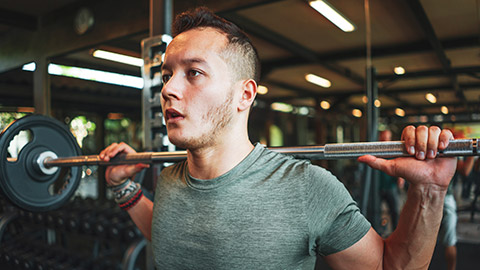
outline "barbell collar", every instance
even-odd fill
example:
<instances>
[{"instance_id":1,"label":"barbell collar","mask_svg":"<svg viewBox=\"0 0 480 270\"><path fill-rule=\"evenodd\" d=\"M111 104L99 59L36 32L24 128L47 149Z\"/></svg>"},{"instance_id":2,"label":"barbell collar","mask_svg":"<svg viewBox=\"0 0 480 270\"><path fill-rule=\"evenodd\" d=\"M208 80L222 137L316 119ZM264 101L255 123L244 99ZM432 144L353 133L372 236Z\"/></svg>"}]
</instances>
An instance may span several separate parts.
<instances>
[{"instance_id":1,"label":"barbell collar","mask_svg":"<svg viewBox=\"0 0 480 270\"><path fill-rule=\"evenodd\" d=\"M327 144L324 146L308 146L286 147L273 147L268 149L277 152L292 155L298 158L320 160L355 159L364 155L372 155L377 157L386 158L404 157L411 156L406 150L403 141L390 141L386 142L377 142L343 143ZM50 158L46 158L37 162L43 163L46 168L67 166L98 165L103 165L108 166L125 164L175 162L186 159L187 155L187 151L176 151L174 152L145 152L139 153L118 155L107 162L100 159L99 155L91 155L70 157ZM451 140L448 147L444 150L438 152L437 157L472 156L478 155L478 139L458 139L456 140Z\"/></svg>"},{"instance_id":2,"label":"barbell collar","mask_svg":"<svg viewBox=\"0 0 480 270\"><path fill-rule=\"evenodd\" d=\"M47 167L46 165L46 161L51 160L57 159L58 157L54 152L50 151L45 151L40 154L36 160L36 164L33 165L38 168L40 172L46 175L51 175L55 174L58 170L58 167L54 166L51 166Z\"/></svg>"}]
</instances>

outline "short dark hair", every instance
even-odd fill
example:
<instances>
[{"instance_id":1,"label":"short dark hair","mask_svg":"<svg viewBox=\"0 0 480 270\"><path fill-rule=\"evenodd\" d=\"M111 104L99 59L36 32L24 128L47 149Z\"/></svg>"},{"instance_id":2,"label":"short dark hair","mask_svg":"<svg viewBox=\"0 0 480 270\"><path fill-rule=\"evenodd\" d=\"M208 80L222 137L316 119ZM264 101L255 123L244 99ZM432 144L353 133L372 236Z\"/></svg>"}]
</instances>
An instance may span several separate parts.
<instances>
[{"instance_id":1,"label":"short dark hair","mask_svg":"<svg viewBox=\"0 0 480 270\"><path fill-rule=\"evenodd\" d=\"M198 8L184 12L176 16L172 26L172 33L173 37L192 29L209 27L217 30L225 35L228 41L226 48L223 53L227 54L223 58L232 68L236 73L238 79L253 79L258 82L260 79L260 63L257 51L248 37L237 25L218 16L206 7L198 7Z\"/></svg>"}]
</instances>

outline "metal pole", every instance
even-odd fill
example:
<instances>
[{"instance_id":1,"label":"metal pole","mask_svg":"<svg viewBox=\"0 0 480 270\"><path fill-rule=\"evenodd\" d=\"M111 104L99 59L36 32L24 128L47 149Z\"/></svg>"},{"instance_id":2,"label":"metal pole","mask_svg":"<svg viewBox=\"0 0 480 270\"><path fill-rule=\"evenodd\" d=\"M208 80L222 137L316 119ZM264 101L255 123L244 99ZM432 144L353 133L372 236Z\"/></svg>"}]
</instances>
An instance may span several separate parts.
<instances>
[{"instance_id":1,"label":"metal pole","mask_svg":"<svg viewBox=\"0 0 480 270\"><path fill-rule=\"evenodd\" d=\"M51 116L51 89L50 78L48 72L49 61L45 56L41 56L36 59L36 68L33 75L34 79L34 92L33 90L34 98L35 113L44 115Z\"/></svg>"},{"instance_id":2,"label":"metal pole","mask_svg":"<svg viewBox=\"0 0 480 270\"><path fill-rule=\"evenodd\" d=\"M370 118L371 115L369 103L372 101L371 97L371 93L370 89L371 85L370 81L371 79L370 73L372 65L371 50L371 28L370 15L369 0L364 0L365 19L366 25L366 75L366 94L368 99L367 108L367 141L371 141L370 124L371 123ZM363 178L363 189L360 208L363 215L367 217L368 211L368 207L369 197L371 182L371 168L363 166L365 168Z\"/></svg>"},{"instance_id":3,"label":"metal pole","mask_svg":"<svg viewBox=\"0 0 480 270\"><path fill-rule=\"evenodd\" d=\"M366 182L370 181L370 184L367 183L364 188L364 197L362 197L362 211L367 208L371 210L371 213L364 212L370 219L373 225L373 227L377 229L380 224L380 202L379 193L378 172L369 167L366 167L365 176L365 180ZM371 142L378 140L378 125L379 111L375 104L378 98L378 89L376 79L376 71L373 66L369 66L366 71L367 83L367 100L368 98L367 107L367 140ZM371 193L369 196L367 188L370 188Z\"/></svg>"},{"instance_id":4,"label":"metal pole","mask_svg":"<svg viewBox=\"0 0 480 270\"><path fill-rule=\"evenodd\" d=\"M173 20L173 0L150 0L150 19L149 23L150 29L150 37L166 34L171 35L171 27Z\"/></svg>"},{"instance_id":5,"label":"metal pole","mask_svg":"<svg viewBox=\"0 0 480 270\"><path fill-rule=\"evenodd\" d=\"M317 160L328 159L328 160L347 159L354 159L364 155L372 155L384 158L404 157L411 156L406 152L403 141L383 141L380 142L342 143L328 144L321 146L276 147L268 148L275 152L292 155L298 158ZM45 158L36 161L48 168L52 167L90 165L115 165L126 164L149 163L172 162L178 161L186 159L187 155L187 151L175 151L173 152L149 152L121 155L117 156L108 162L102 161L98 155L52 158ZM479 139L460 139L456 140L451 140L448 147L444 150L438 153L438 157L459 156L470 156L479 155L478 147L477 143Z\"/></svg>"}]
</instances>

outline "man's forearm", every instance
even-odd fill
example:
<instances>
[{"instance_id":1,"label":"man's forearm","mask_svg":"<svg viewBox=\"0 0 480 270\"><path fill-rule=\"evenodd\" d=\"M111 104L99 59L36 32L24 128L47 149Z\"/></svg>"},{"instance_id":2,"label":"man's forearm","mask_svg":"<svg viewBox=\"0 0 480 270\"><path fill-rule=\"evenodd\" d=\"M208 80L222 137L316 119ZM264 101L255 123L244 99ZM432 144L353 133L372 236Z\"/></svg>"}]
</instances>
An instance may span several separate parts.
<instances>
[{"instance_id":1,"label":"man's forearm","mask_svg":"<svg viewBox=\"0 0 480 270\"><path fill-rule=\"evenodd\" d=\"M129 215L142 233L148 241L151 241L151 229L153 209L153 202L147 199L144 195L137 204L133 207L128 210Z\"/></svg>"},{"instance_id":2,"label":"man's forearm","mask_svg":"<svg viewBox=\"0 0 480 270\"><path fill-rule=\"evenodd\" d=\"M436 242L437 237L443 213L443 204L446 193L446 188L441 187L434 185L413 185L409 187L407 200L403 208L397 228L390 237L385 240L384 269L428 269Z\"/></svg>"}]
</instances>

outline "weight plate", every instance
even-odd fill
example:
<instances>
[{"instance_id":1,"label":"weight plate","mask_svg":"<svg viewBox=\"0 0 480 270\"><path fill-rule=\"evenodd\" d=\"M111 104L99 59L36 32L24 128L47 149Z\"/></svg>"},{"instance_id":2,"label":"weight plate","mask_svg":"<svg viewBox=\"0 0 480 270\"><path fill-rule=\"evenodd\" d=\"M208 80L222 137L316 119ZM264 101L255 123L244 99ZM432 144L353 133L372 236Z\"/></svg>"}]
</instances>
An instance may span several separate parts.
<instances>
[{"instance_id":1,"label":"weight plate","mask_svg":"<svg viewBox=\"0 0 480 270\"><path fill-rule=\"evenodd\" d=\"M0 186L3 192L12 202L20 207L30 211L47 211L59 208L72 196L80 183L81 177L81 167L62 168L51 174L45 174L36 164L39 155L47 151L51 151L59 157L79 156L81 152L75 138L64 124L52 118L40 115L30 115L14 121L0 133ZM9 158L8 146L21 131L29 131L30 140L20 151L16 159Z\"/></svg>"}]
</instances>

